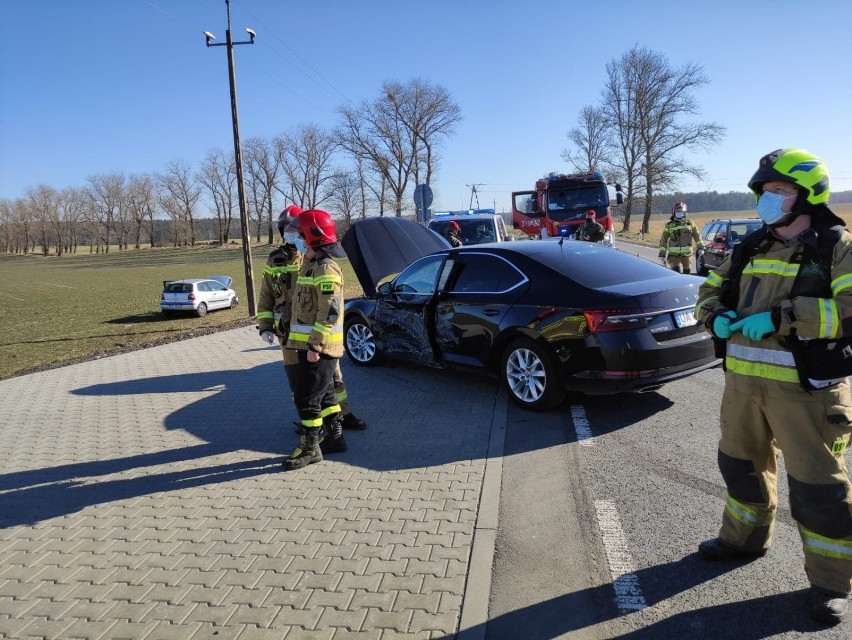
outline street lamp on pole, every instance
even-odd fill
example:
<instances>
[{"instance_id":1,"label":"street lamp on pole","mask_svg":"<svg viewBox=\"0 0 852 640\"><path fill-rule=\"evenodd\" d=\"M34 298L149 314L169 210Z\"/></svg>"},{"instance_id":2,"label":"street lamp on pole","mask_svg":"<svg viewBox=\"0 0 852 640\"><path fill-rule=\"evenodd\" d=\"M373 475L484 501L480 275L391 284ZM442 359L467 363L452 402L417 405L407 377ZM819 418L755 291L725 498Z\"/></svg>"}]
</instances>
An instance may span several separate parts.
<instances>
[{"instance_id":1,"label":"street lamp on pole","mask_svg":"<svg viewBox=\"0 0 852 640\"><path fill-rule=\"evenodd\" d=\"M247 208L242 167L242 160L237 102L233 46L247 44L254 44L256 34L252 29L246 28L250 41L233 41L231 35L230 0L225 0L227 13L226 43L213 43L215 36L209 31L204 32L207 47L227 46L229 78L236 172L238 191L246 286L250 317L254 317L256 313L256 308Z\"/></svg>"}]
</instances>

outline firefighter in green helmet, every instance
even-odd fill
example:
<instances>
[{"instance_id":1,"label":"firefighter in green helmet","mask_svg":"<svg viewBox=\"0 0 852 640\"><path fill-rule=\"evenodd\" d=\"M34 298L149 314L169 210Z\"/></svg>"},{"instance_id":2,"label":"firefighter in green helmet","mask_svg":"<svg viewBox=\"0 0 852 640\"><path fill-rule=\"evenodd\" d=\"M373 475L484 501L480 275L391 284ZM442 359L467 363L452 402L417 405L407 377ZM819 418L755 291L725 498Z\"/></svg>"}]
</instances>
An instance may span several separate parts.
<instances>
[{"instance_id":1,"label":"firefighter in green helmet","mask_svg":"<svg viewBox=\"0 0 852 640\"><path fill-rule=\"evenodd\" d=\"M829 177L825 162L805 150L786 148L764 155L748 185L757 197L757 212L765 226L746 237L716 271L712 271L700 288L695 313L725 354L725 387L721 402L718 464L727 489L719 535L700 544L699 552L708 559L740 562L764 556L772 541L778 501L776 482L778 453L783 454L788 478L791 511L803 543L806 573L811 585L805 604L809 616L828 624L838 624L846 613L852 581L852 491L844 458L852 430L852 400L848 378L852 371L852 235L828 207Z\"/></svg>"},{"instance_id":2,"label":"firefighter in green helmet","mask_svg":"<svg viewBox=\"0 0 852 640\"><path fill-rule=\"evenodd\" d=\"M665 225L659 245L659 257L664 265L675 271L686 274L691 274L690 261L693 251L693 242L697 250L703 249L704 245L696 225L687 215L687 206L685 202L679 201L673 205L670 220Z\"/></svg>"}]
</instances>

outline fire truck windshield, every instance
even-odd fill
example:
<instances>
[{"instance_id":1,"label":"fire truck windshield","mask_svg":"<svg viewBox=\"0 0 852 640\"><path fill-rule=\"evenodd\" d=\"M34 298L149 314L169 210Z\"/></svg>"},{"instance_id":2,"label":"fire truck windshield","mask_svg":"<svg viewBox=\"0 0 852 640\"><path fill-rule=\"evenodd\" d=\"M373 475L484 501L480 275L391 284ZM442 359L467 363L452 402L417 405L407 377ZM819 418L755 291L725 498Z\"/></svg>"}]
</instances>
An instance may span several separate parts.
<instances>
[{"instance_id":1,"label":"fire truck windshield","mask_svg":"<svg viewBox=\"0 0 852 640\"><path fill-rule=\"evenodd\" d=\"M557 222L573 219L588 209L608 206L608 194L605 185L598 184L587 187L553 187L548 189L547 198L548 217Z\"/></svg>"}]
</instances>

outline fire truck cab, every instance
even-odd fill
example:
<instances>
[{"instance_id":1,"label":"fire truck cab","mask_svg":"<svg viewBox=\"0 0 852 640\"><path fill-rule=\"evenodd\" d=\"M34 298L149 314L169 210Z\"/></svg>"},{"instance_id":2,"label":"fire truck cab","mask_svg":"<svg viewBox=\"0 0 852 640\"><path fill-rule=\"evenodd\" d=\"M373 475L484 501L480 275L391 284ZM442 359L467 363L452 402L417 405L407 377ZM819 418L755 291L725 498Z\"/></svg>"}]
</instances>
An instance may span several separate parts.
<instances>
[{"instance_id":1,"label":"fire truck cab","mask_svg":"<svg viewBox=\"0 0 852 640\"><path fill-rule=\"evenodd\" d=\"M595 210L597 220L604 228L606 234L603 243L612 247L614 239L613 220L608 187L600 171L584 173L564 174L551 173L548 177L537 180L534 191L520 191L512 193L513 227L526 233L529 237L545 239L573 238L576 232L585 222L586 210ZM615 184L616 202L619 206L624 201L620 186Z\"/></svg>"}]
</instances>

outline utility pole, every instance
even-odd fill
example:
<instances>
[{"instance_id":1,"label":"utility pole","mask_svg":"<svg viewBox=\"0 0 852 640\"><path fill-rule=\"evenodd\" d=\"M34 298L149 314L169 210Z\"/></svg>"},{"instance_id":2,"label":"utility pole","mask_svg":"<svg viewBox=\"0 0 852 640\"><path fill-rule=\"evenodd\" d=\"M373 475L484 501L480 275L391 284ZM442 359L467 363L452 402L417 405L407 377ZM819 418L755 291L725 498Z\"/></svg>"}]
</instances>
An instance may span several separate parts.
<instances>
[{"instance_id":1,"label":"utility pole","mask_svg":"<svg viewBox=\"0 0 852 640\"><path fill-rule=\"evenodd\" d=\"M233 45L254 44L256 33L247 27L246 31L250 37L249 41L233 42L231 34L230 0L225 0L227 16L226 43L210 43L216 38L211 32L204 32L207 47L226 46L227 50L232 118L236 172L237 179L243 253L249 316L255 317L256 309L248 217L243 175L236 88Z\"/></svg>"},{"instance_id":2,"label":"utility pole","mask_svg":"<svg viewBox=\"0 0 852 640\"><path fill-rule=\"evenodd\" d=\"M476 198L477 208L480 208L477 191L477 186L485 186L485 183L476 183L469 185L465 185L471 189L471 195L469 209L473 209L473 203L474 197Z\"/></svg>"}]
</instances>

